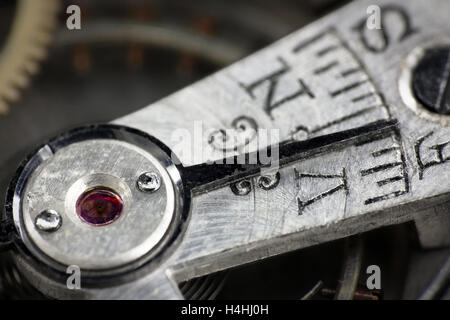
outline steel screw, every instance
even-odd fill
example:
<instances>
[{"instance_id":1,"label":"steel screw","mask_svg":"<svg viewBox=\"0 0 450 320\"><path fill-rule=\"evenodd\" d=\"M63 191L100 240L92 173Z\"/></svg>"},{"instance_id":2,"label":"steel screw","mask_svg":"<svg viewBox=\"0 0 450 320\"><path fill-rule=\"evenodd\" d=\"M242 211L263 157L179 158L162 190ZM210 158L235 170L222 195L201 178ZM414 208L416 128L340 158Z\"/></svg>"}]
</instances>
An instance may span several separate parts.
<instances>
[{"instance_id":1,"label":"steel screw","mask_svg":"<svg viewBox=\"0 0 450 320\"><path fill-rule=\"evenodd\" d=\"M427 50L424 55L424 56L415 69L413 76L413 87L416 98L422 103L424 107L433 112L444 115L450 115L450 47L442 47Z\"/></svg>"},{"instance_id":2,"label":"steel screw","mask_svg":"<svg viewBox=\"0 0 450 320\"><path fill-rule=\"evenodd\" d=\"M39 215L38 214L35 220L35 225L39 230L47 232L53 232L57 230L61 227L62 223L62 219L59 213L54 210L44 210L46 211L42 211Z\"/></svg>"},{"instance_id":3,"label":"steel screw","mask_svg":"<svg viewBox=\"0 0 450 320\"><path fill-rule=\"evenodd\" d=\"M161 179L159 175L157 173L153 172L145 172L138 177L137 184L138 188L140 191L149 193L157 191L160 188L161 184Z\"/></svg>"}]
</instances>

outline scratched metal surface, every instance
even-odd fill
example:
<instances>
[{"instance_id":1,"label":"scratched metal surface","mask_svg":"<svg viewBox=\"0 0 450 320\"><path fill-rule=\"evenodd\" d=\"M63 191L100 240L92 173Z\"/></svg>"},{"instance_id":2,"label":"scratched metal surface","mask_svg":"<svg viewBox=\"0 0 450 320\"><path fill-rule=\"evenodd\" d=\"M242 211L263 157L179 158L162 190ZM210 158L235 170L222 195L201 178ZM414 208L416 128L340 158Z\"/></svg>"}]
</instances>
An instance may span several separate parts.
<instances>
[{"instance_id":1,"label":"scratched metal surface","mask_svg":"<svg viewBox=\"0 0 450 320\"><path fill-rule=\"evenodd\" d=\"M199 120L205 129L230 129L234 120L243 116L253 120L259 128L279 128L281 141L293 138L302 139L364 125L382 119L397 118L400 127L387 137L339 149L307 159L281 169L279 186L269 191L258 188L254 180L252 193L238 197L227 187L194 198L188 227L175 252L153 272L135 281L108 290L96 289L82 293L92 298L181 298L176 282L308 246L419 217L423 211L450 200L450 130L447 121L435 121L419 116L404 104L399 88L399 80L406 57L415 49L450 32L448 15L450 4L447 0L433 0L433 5L421 0L403 1L386 0L376 1L357 1L243 60L199 82L137 112L119 119L115 123L138 128L156 137L173 149L178 145L172 134L176 129L186 129L193 135ZM385 28L381 31L368 31L360 25L365 23L367 6L378 3L384 10ZM205 153L209 159L220 159L224 153L207 143L210 137L202 135L203 143L193 145L194 153ZM185 166L201 162L187 154L177 154ZM257 141L250 141L251 148L257 148ZM380 37L380 32L387 32L387 38Z\"/></svg>"}]
</instances>

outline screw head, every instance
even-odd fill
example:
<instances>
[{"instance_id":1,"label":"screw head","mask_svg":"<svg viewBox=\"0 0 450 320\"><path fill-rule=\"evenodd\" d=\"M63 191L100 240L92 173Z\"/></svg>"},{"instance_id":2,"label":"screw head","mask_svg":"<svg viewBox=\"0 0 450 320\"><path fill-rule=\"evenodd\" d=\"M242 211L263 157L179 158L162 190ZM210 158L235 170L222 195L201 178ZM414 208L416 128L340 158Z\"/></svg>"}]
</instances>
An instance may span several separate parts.
<instances>
[{"instance_id":1,"label":"screw head","mask_svg":"<svg viewBox=\"0 0 450 320\"><path fill-rule=\"evenodd\" d=\"M140 191L149 193L157 191L161 186L161 178L157 173L153 172L146 172L142 174L138 178L137 182L137 186Z\"/></svg>"},{"instance_id":2,"label":"screw head","mask_svg":"<svg viewBox=\"0 0 450 320\"><path fill-rule=\"evenodd\" d=\"M40 230L46 232L52 232L56 231L61 227L62 223L62 219L60 215L57 211L53 210L44 210L38 215L37 216L35 220L35 226Z\"/></svg>"},{"instance_id":3,"label":"screw head","mask_svg":"<svg viewBox=\"0 0 450 320\"><path fill-rule=\"evenodd\" d=\"M427 109L432 112L443 115L450 115L450 47L442 47L438 48L428 49L415 69L413 75L413 88L415 96L423 105Z\"/></svg>"}]
</instances>

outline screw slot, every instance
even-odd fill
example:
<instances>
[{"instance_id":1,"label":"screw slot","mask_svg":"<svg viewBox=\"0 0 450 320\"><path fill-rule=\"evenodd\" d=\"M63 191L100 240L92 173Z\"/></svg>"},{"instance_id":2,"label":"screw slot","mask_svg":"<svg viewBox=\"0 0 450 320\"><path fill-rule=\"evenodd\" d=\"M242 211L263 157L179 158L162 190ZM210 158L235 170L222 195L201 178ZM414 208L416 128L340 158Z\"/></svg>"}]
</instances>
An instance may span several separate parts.
<instances>
[{"instance_id":1,"label":"screw slot","mask_svg":"<svg viewBox=\"0 0 450 320\"><path fill-rule=\"evenodd\" d=\"M431 112L443 115L450 115L450 47L440 47L436 48L432 48L425 51L423 56L414 70L413 75L412 83L415 96L422 104L426 108Z\"/></svg>"}]
</instances>

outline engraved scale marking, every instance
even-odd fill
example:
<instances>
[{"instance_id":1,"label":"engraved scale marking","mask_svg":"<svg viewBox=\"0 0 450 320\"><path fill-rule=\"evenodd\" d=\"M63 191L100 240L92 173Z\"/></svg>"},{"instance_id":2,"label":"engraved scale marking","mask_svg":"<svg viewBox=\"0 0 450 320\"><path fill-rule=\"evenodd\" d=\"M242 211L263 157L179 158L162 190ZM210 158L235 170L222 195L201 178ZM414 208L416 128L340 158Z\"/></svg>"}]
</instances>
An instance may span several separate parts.
<instances>
[{"instance_id":1,"label":"engraved scale marking","mask_svg":"<svg viewBox=\"0 0 450 320\"><path fill-rule=\"evenodd\" d=\"M422 144L429 139L434 135L434 131L432 131L427 134L417 139L414 145L414 149L417 163L419 170L419 180L423 180L425 171L431 168L436 166L445 164L450 162L450 156L444 156L444 149L448 146L450 146L450 140L442 143L438 143L427 148L433 151L438 159L436 160L431 160L427 162L423 159L422 150Z\"/></svg>"},{"instance_id":2,"label":"engraved scale marking","mask_svg":"<svg viewBox=\"0 0 450 320\"><path fill-rule=\"evenodd\" d=\"M389 147L391 148L387 148L377 151L373 152L372 155L374 157L378 157L387 153L389 153L394 151L398 151L401 149L398 147Z\"/></svg>"},{"instance_id":3,"label":"engraved scale marking","mask_svg":"<svg viewBox=\"0 0 450 320\"><path fill-rule=\"evenodd\" d=\"M347 195L348 193L348 185L346 173L345 168L342 168L342 174L338 175L322 174L300 173L298 169L294 167L294 171L295 179L297 183L297 187L300 188L300 181L302 178L323 179L339 179L340 181L338 185L311 198L307 200L301 200L300 196L297 196L298 214L301 215L303 214L305 208L319 201L324 198L328 197L341 190L344 190Z\"/></svg>"},{"instance_id":4,"label":"engraved scale marking","mask_svg":"<svg viewBox=\"0 0 450 320\"><path fill-rule=\"evenodd\" d=\"M239 75L234 76L240 88L244 90L252 100L258 99L262 104L262 108L272 121L276 121L282 113L273 114L286 104L286 109L292 112L297 108L307 108L309 104L314 106L321 105L325 108L331 103L322 95L316 96L317 85L336 83L320 79L321 76L328 76L327 72L338 72L336 76L340 76L341 87L335 88L321 88L328 91L331 98L335 98L341 101L337 104L332 104L339 109L329 113L325 110L317 110L329 116L317 119L318 123L311 122L307 124L303 123L294 126L290 130L293 138L298 130L307 133L306 139L312 134L320 134L322 129L332 133L335 125L337 131L352 128L355 124L354 119L361 115L360 122L370 120L374 122L383 119L387 119L391 117L389 109L386 105L383 98L377 91L371 77L367 74L366 69L361 62L334 28L329 28L325 31L293 45L292 51L294 58L306 61L312 60L317 67L309 71L298 69L296 63L282 53L275 53L273 59L279 64L255 79L244 81L240 79ZM290 92L286 92L280 83L287 80L298 83ZM365 107L363 102L348 109L345 105L346 99L350 105L366 99L366 95L374 98L367 102ZM350 92L363 90L368 92L360 93L358 97L354 97ZM291 122L302 122L302 118L293 116ZM346 54L336 56L332 53L338 49ZM375 111L372 119L366 116L367 111ZM361 73L356 80L351 80L349 76ZM341 65L343 57L348 57L344 65ZM339 115L334 119L330 119L333 114ZM369 108L379 108L381 111L373 110ZM263 86L264 90L255 91ZM291 102L298 101L299 106ZM313 81L312 77L317 77Z\"/></svg>"},{"instance_id":5,"label":"engraved scale marking","mask_svg":"<svg viewBox=\"0 0 450 320\"><path fill-rule=\"evenodd\" d=\"M281 64L281 67L273 72L249 84L245 84L240 82L239 85L254 99L255 97L254 90L266 82L269 82L269 88L266 94L265 101L263 108L266 113L273 119L272 111L277 108L289 101L303 95L307 95L311 98L315 97L311 90L301 78L296 79L299 85L298 90L290 94L285 96L278 101L274 101L274 95L276 90L278 86L279 80L281 76L289 72L291 68L285 60L285 59L281 57L277 57L278 62Z\"/></svg>"},{"instance_id":6,"label":"engraved scale marking","mask_svg":"<svg viewBox=\"0 0 450 320\"><path fill-rule=\"evenodd\" d=\"M339 65L339 62L335 60L326 65L318 68L314 70L314 74L319 75L326 72Z\"/></svg>"},{"instance_id":7,"label":"engraved scale marking","mask_svg":"<svg viewBox=\"0 0 450 320\"><path fill-rule=\"evenodd\" d=\"M324 133L330 130L347 126L355 126L354 121L367 122L379 120L380 115L378 110L384 110L385 118L391 118L391 113L382 96L378 91L372 79L361 61L334 28L330 28L297 44L291 49L295 56L306 59L316 59L318 67L312 70L309 76L295 77L301 86L299 90L274 102L274 95L281 77L288 75L294 68L289 60L279 55L275 57L280 63L280 68L248 84L238 83L255 100L254 89L264 83L269 82L263 109L275 120L272 111L287 102L306 94L309 98L313 99L317 96L312 92L316 88L311 88L305 84L309 77L319 77L337 72L337 76L341 76L340 87L332 89L326 88L331 99L348 100L349 107L355 105L350 112L343 109L338 113L335 109L332 114L345 114L327 122L320 118L321 123L295 126L291 131L292 137L296 137L301 132L306 134L306 138ZM396 159L367 168L361 169L360 176L369 178L373 175L382 174L394 168L400 168L400 174L380 178L372 183L381 189L404 180L404 186L401 190L397 190L370 197L363 201L365 205L397 197L409 192L409 179L407 175L405 156L398 138L399 133L394 133L393 137L397 145L386 149L373 152L371 157L375 158L392 153ZM343 186L338 186L320 195L304 201L298 198L299 208L303 208L335 193L343 188ZM339 49L350 55L353 66L341 65L340 59L335 59L332 53ZM297 179L308 177L297 172ZM373 100L379 101L374 106L368 103ZM317 81L317 83L330 83L325 81ZM365 143L375 142L376 138ZM359 92L356 96L352 91ZM326 174L321 179L327 179ZM349 188L346 182L345 188ZM342 108L346 105L342 104Z\"/></svg>"},{"instance_id":8,"label":"engraved scale marking","mask_svg":"<svg viewBox=\"0 0 450 320\"><path fill-rule=\"evenodd\" d=\"M331 45L329 46L324 48L318 51L316 54L318 57L322 57L342 47L338 45Z\"/></svg>"},{"instance_id":9,"label":"engraved scale marking","mask_svg":"<svg viewBox=\"0 0 450 320\"><path fill-rule=\"evenodd\" d=\"M370 92L365 94L364 94L354 98L352 100L353 103L356 103L365 99L376 96L378 94L374 92Z\"/></svg>"},{"instance_id":10,"label":"engraved scale marking","mask_svg":"<svg viewBox=\"0 0 450 320\"><path fill-rule=\"evenodd\" d=\"M397 167L402 165L402 162L395 162L391 163L387 163L382 165L377 166L367 169L361 171L361 176L365 176L382 171L384 171L391 168Z\"/></svg>"},{"instance_id":11,"label":"engraved scale marking","mask_svg":"<svg viewBox=\"0 0 450 320\"><path fill-rule=\"evenodd\" d=\"M360 86L367 83L369 81L367 80L361 80L363 81L358 81L354 83L349 84L344 87L331 92L330 91L330 96L335 97L348 92L359 87Z\"/></svg>"},{"instance_id":12,"label":"engraved scale marking","mask_svg":"<svg viewBox=\"0 0 450 320\"><path fill-rule=\"evenodd\" d=\"M352 119L357 118L374 110L379 107L378 105L376 106L372 106L355 112L342 117L330 122L324 124L315 128L309 129L303 126L299 126L294 129L294 131L304 131L308 133L308 134L312 134L316 133L333 126Z\"/></svg>"},{"instance_id":13,"label":"engraved scale marking","mask_svg":"<svg viewBox=\"0 0 450 320\"><path fill-rule=\"evenodd\" d=\"M366 79L348 83L340 88L330 91L330 95L334 98L342 96L346 96L347 93L364 85L369 85L369 91L356 97L350 97L350 103L354 104L371 97L381 102L377 107L384 109L387 114L388 118L392 117L390 111L383 98L376 89L372 79L367 73L366 69L363 64L338 33L335 28L328 28L327 30L297 44L293 49L293 53L297 54L311 46L322 48L315 51L317 56L317 52L323 53L326 52L332 52L331 48L342 48L351 55L352 59L356 66L347 68L341 71L340 75L344 78L348 77L357 73L361 73L365 75ZM308 129L303 124L292 130L294 133L299 129L310 134L317 133L324 129L327 129L334 125L343 123L356 117L364 115L369 111L371 106L355 111L331 121L318 125ZM337 68L340 64L339 60L333 60L330 62L319 64L319 67L314 70L314 75L319 76ZM338 44L328 44L326 35L331 35Z\"/></svg>"},{"instance_id":14,"label":"engraved scale marking","mask_svg":"<svg viewBox=\"0 0 450 320\"><path fill-rule=\"evenodd\" d=\"M346 77L359 72L364 72L362 71L364 70L359 67L355 68L353 68L346 70L342 71L341 74L342 77Z\"/></svg>"},{"instance_id":15,"label":"engraved scale marking","mask_svg":"<svg viewBox=\"0 0 450 320\"><path fill-rule=\"evenodd\" d=\"M376 185L381 188L398 182L403 181L403 189L392 191L381 195L368 198L364 202L365 205L369 205L378 202L387 200L407 194L410 190L410 185L405 154L400 142L401 140L400 132L396 129L391 137L396 145L394 146L374 151L371 154L372 158L380 158L383 156L393 156L396 158L389 157L382 163L360 171L360 174L362 178L380 174L385 172L389 173L394 168L400 168L400 173L393 176L384 177L380 180L376 181ZM373 139L365 144L374 143L383 139Z\"/></svg>"}]
</instances>

